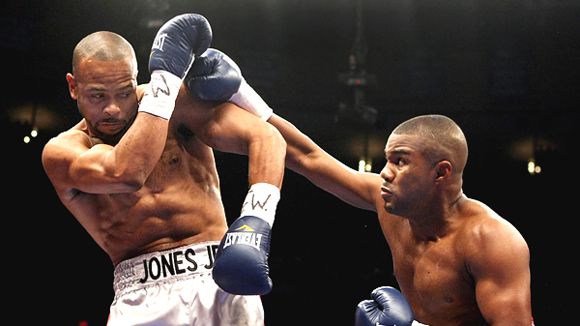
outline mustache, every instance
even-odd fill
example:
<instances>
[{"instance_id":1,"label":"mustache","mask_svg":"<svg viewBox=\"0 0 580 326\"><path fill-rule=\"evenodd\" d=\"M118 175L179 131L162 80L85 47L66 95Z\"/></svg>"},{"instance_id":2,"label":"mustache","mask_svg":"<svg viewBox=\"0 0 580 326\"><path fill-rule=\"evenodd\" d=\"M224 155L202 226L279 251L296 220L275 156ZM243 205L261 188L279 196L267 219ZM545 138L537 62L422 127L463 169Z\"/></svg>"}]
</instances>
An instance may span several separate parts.
<instances>
[{"instance_id":1,"label":"mustache","mask_svg":"<svg viewBox=\"0 0 580 326\"><path fill-rule=\"evenodd\" d=\"M105 118L107 119L103 119L98 122L101 123L116 123L121 122L123 121L115 118Z\"/></svg>"},{"instance_id":2,"label":"mustache","mask_svg":"<svg viewBox=\"0 0 580 326\"><path fill-rule=\"evenodd\" d=\"M385 182L382 183L381 188L382 191L391 192L392 192L391 185L391 183L385 181Z\"/></svg>"}]
</instances>

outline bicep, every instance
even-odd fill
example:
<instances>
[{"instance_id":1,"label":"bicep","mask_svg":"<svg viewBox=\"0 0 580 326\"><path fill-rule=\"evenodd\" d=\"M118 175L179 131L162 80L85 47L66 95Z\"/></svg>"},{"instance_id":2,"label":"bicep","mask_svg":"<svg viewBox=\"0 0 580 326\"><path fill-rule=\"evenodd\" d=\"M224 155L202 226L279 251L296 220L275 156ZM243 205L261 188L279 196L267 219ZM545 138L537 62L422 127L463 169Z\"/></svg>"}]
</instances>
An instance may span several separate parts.
<instances>
[{"instance_id":1,"label":"bicep","mask_svg":"<svg viewBox=\"0 0 580 326\"><path fill-rule=\"evenodd\" d=\"M252 137L254 128L252 124L260 123L259 119L242 109L231 103L227 102L222 103L202 101L189 94L189 93L183 86L181 92L177 99L176 107L171 119L174 124L181 125L185 127L194 134L197 139L216 150L224 152L248 155L248 144Z\"/></svg>"},{"instance_id":2,"label":"bicep","mask_svg":"<svg viewBox=\"0 0 580 326\"><path fill-rule=\"evenodd\" d=\"M112 147L108 145L100 144L93 146L88 136L82 132L69 132L61 134L57 137L50 140L43 149L42 158L43 166L49 178L59 193L66 191L68 189L73 189L88 193L106 193L127 191L126 187L122 186L117 186L119 182L107 172L107 162L111 159L110 155Z\"/></svg>"},{"instance_id":3,"label":"bicep","mask_svg":"<svg viewBox=\"0 0 580 326\"><path fill-rule=\"evenodd\" d=\"M206 144L219 151L244 155L248 155L249 145L252 140L257 138L259 129L258 125L262 123L258 118L228 102L219 104L211 109L211 114L196 131L197 136Z\"/></svg>"},{"instance_id":4,"label":"bicep","mask_svg":"<svg viewBox=\"0 0 580 326\"><path fill-rule=\"evenodd\" d=\"M481 313L488 323L494 325L508 322L512 325L530 325L531 311L531 305L529 255L529 250L525 241L515 229L509 227L496 229L493 236L481 247L482 251L477 261L471 264L472 273L476 284L476 300Z\"/></svg>"},{"instance_id":5,"label":"bicep","mask_svg":"<svg viewBox=\"0 0 580 326\"><path fill-rule=\"evenodd\" d=\"M203 125L200 139L213 148L225 152L247 155L249 160L248 169L248 184L263 183L268 183L281 188L284 172L284 160L286 153L286 143L280 134L275 128L256 116L230 103L222 103L214 108L210 119Z\"/></svg>"}]
</instances>

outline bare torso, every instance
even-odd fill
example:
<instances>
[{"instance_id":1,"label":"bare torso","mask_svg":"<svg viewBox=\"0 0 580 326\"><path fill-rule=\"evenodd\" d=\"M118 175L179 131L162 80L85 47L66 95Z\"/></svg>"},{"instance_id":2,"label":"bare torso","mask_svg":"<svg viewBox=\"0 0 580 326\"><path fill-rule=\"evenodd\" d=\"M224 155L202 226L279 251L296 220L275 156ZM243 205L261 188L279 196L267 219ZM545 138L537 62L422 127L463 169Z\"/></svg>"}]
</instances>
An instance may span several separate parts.
<instances>
[{"instance_id":1,"label":"bare torso","mask_svg":"<svg viewBox=\"0 0 580 326\"><path fill-rule=\"evenodd\" d=\"M200 121L204 119L202 110L197 116L190 113L187 121L171 118L167 140L161 158L141 189L133 193L105 194L89 194L70 189L59 194L65 205L104 251L108 254L114 265L125 259L149 252L168 249L188 244L206 241L219 241L227 229L226 219L220 193L219 180L216 168L213 150L197 138L190 127L193 119ZM82 123L75 128L82 131ZM179 116L177 109L173 116Z\"/></svg>"},{"instance_id":2,"label":"bare torso","mask_svg":"<svg viewBox=\"0 0 580 326\"><path fill-rule=\"evenodd\" d=\"M491 217L485 214L485 210L467 198L459 211L460 218L455 219L447 234L435 240L429 241L418 240L412 235L410 225L407 220L388 214L382 209L379 214L382 229L391 249L395 276L402 291L411 305L417 319L436 325L485 325L484 320L479 311L475 297L475 284L469 272L468 261L471 239L470 234L477 223L483 223Z\"/></svg>"}]
</instances>

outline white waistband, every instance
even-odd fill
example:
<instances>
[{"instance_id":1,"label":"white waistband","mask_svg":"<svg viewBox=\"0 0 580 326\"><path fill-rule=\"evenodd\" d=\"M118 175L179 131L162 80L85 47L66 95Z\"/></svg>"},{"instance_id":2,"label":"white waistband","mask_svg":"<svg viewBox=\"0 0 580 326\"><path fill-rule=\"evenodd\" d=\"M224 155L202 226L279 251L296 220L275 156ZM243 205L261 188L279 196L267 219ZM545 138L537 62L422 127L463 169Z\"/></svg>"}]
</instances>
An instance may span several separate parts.
<instances>
[{"instance_id":1,"label":"white waistband","mask_svg":"<svg viewBox=\"0 0 580 326\"><path fill-rule=\"evenodd\" d=\"M213 268L215 255L220 241L213 241L193 244L164 251L154 252L142 255L123 261L117 265L114 271L114 290L117 295L125 291L133 290L161 282L165 282L179 278L205 274L210 274Z\"/></svg>"}]
</instances>

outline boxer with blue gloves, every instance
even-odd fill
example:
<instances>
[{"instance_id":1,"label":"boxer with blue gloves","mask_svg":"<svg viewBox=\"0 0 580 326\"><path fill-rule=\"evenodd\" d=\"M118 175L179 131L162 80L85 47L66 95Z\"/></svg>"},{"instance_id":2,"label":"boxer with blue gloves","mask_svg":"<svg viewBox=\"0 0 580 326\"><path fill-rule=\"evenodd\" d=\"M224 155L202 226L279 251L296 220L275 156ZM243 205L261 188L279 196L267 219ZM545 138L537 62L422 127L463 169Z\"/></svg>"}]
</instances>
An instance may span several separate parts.
<instances>
[{"instance_id":1,"label":"boxer with blue gloves","mask_svg":"<svg viewBox=\"0 0 580 326\"><path fill-rule=\"evenodd\" d=\"M152 46L149 60L150 84L137 85L137 59L132 45L120 35L109 31L100 31L89 34L78 42L73 52L72 72L66 75L70 95L82 117L79 122L51 139L42 151L42 164L60 200L93 240L108 256L114 267L114 297L109 310L108 326L146 325L189 325L252 326L264 324L264 312L260 297L236 295L221 290L212 278L215 254L227 228L213 148L227 152L246 154L250 157L249 174L255 201L249 200L249 204L260 202L270 211L275 198L263 200L258 198L263 191L259 184L265 182L280 186L284 170L285 142L275 128L231 104L216 105L191 99L182 81L190 67L211 43L212 33L208 21L199 14L184 14L172 18L159 29Z\"/></svg>"}]
</instances>

